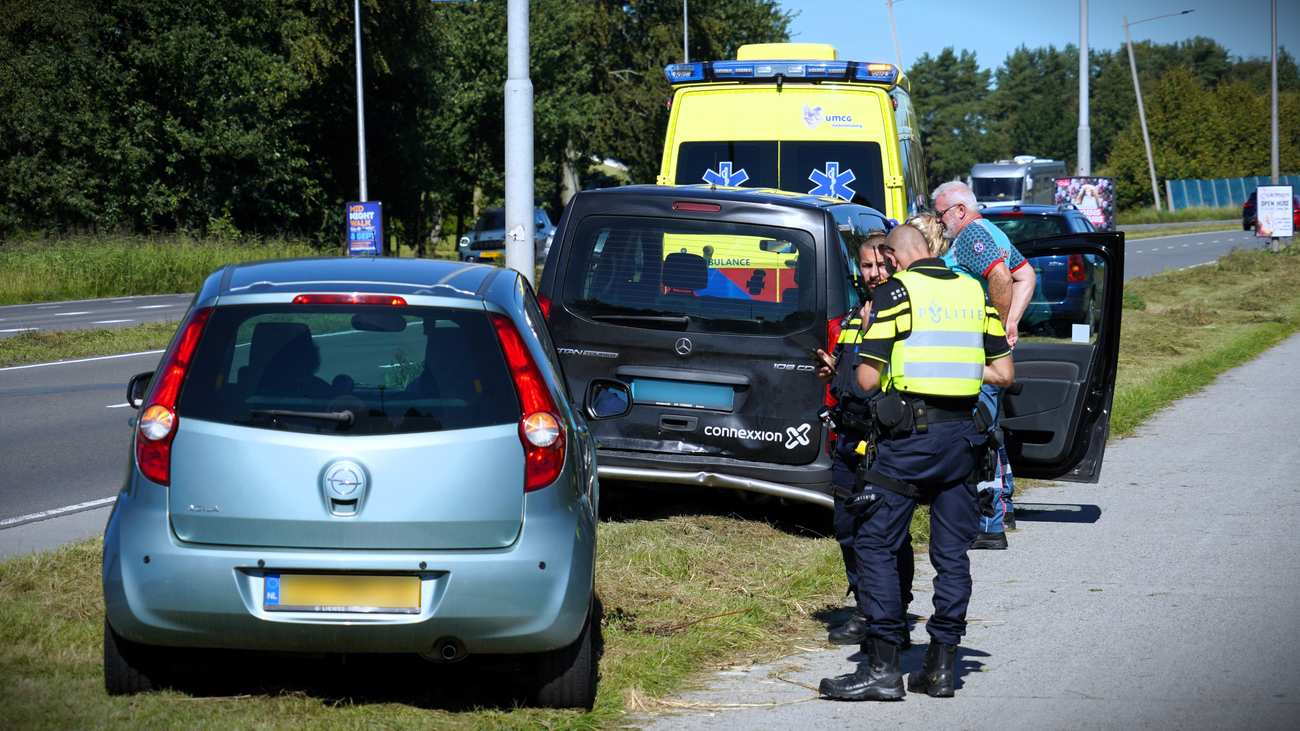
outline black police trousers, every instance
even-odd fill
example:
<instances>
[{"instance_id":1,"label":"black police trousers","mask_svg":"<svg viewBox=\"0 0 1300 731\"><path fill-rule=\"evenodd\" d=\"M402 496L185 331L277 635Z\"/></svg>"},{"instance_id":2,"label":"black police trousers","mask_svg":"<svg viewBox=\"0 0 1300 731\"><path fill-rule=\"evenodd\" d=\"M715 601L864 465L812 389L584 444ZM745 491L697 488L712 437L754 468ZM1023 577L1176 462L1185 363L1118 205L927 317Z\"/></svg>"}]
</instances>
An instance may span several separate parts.
<instances>
[{"instance_id":1,"label":"black police trousers","mask_svg":"<svg viewBox=\"0 0 1300 731\"><path fill-rule=\"evenodd\" d=\"M833 529L842 553L848 584L852 591L859 611L866 614L860 583L856 550L854 546L857 529L857 519L845 509L842 493L853 491L855 487L856 471L863 457L854 450L863 437L840 433L832 453L832 484L836 489L834 493ZM914 553L909 531L897 556L897 566L901 611L905 614L912 598L912 588L914 577Z\"/></svg>"},{"instance_id":2,"label":"black police trousers","mask_svg":"<svg viewBox=\"0 0 1300 731\"><path fill-rule=\"evenodd\" d=\"M971 476L975 466L976 445L985 441L972 420L931 423L927 432L879 442L874 469L884 475L918 486L931 500L930 560L935 570L933 602L934 609L926 629L936 643L958 645L966 630L966 614L972 587L968 550L979 529L978 497ZM903 617L903 596L899 589L898 559L911 538L907 533L917 501L880 487L868 485L866 489L882 494L878 509L857 525L854 543L860 595L868 621L868 635L901 645L907 629Z\"/></svg>"}]
</instances>

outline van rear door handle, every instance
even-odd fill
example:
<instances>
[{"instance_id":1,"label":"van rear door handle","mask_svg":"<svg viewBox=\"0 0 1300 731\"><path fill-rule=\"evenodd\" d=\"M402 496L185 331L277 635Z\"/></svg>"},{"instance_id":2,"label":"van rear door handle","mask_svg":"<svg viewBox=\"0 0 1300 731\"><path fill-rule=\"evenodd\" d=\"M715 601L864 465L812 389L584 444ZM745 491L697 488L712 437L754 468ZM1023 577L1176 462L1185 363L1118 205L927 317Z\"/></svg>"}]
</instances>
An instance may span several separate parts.
<instances>
[{"instance_id":1,"label":"van rear door handle","mask_svg":"<svg viewBox=\"0 0 1300 731\"><path fill-rule=\"evenodd\" d=\"M699 418L691 416L679 416L667 415L661 416L659 424L661 430L682 431L694 431L697 427Z\"/></svg>"}]
</instances>

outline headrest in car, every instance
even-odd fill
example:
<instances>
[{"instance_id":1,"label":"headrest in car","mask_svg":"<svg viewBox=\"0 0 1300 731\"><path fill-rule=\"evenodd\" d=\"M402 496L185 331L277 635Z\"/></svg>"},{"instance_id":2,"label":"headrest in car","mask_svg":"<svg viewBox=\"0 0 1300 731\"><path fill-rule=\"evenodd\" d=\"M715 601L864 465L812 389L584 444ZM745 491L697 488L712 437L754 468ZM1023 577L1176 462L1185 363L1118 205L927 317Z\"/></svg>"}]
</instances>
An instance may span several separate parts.
<instances>
[{"instance_id":1,"label":"headrest in car","mask_svg":"<svg viewBox=\"0 0 1300 731\"><path fill-rule=\"evenodd\" d=\"M683 252L669 254L664 260L662 281L666 288L678 290L699 290L707 287L708 269L704 258L699 255Z\"/></svg>"}]
</instances>

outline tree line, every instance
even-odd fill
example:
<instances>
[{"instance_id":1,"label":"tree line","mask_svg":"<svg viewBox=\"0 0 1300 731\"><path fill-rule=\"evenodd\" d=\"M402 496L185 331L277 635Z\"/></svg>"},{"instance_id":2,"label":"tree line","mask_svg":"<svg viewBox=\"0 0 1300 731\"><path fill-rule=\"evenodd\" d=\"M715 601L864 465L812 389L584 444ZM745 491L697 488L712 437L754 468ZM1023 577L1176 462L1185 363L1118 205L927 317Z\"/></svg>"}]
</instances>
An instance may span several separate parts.
<instances>
[{"instance_id":1,"label":"tree line","mask_svg":"<svg viewBox=\"0 0 1300 731\"><path fill-rule=\"evenodd\" d=\"M0 18L0 238L28 232L239 232L337 242L342 232L342 203L358 197L352 4L335 0L10 0ZM446 3L365 1L361 3L369 194L385 203L387 229L408 245L422 248L452 228L460 232L478 207L499 203L503 193L503 90L506 64L506 0ZM625 164L632 182L652 182L658 170L671 90L661 71L681 58L681 0L531 0L530 72L535 92L536 200L556 215L573 190L616 182L599 162L611 158ZM1065 159L1073 169L1077 118L1077 50L1019 47L995 69L981 69L973 52L951 49L921 56L909 70L933 185L966 174L973 163L1026 154ZM1181 43L1136 45L1160 178L1261 175L1268 172L1268 61L1234 59L1214 40L1198 38ZM1121 206L1149 204L1149 188L1126 53L1093 50L1091 116L1094 172L1117 176ZM791 15L774 0L701 0L691 4L691 58L730 59L741 44L788 40ZM1300 170L1300 80L1294 59L1283 52L1280 70L1283 169Z\"/></svg>"},{"instance_id":2,"label":"tree line","mask_svg":"<svg viewBox=\"0 0 1300 731\"><path fill-rule=\"evenodd\" d=\"M935 55L923 54L909 70L926 152L931 185L967 175L972 164L1027 154L1063 160L1072 172L1077 161L1078 91L1078 48L1070 44L1062 49L1019 47L995 69L981 69L974 53L947 48ZM1199 37L1173 44L1140 43L1133 45L1159 180L1267 175L1270 169L1269 59L1233 59L1226 49L1211 39ZM1090 49L1090 133L1093 174L1115 176L1119 206L1125 208L1151 205L1151 190L1127 51ZM1300 83L1295 59L1283 49L1279 55L1280 164L1284 172L1300 170Z\"/></svg>"},{"instance_id":3,"label":"tree line","mask_svg":"<svg viewBox=\"0 0 1300 731\"><path fill-rule=\"evenodd\" d=\"M336 242L342 233L342 204L358 196L352 3L335 0L12 0L0 16L0 236L26 232L111 231L234 231ZM506 76L506 0L447 3L362 1L361 14L369 198L384 201L386 227L406 244L420 246L441 233L445 221L462 228L476 206L500 202L503 192L503 88ZM681 59L681 0L531 0L530 73L534 87L537 202L558 214L567 190L610 182L595 161L621 160L633 181L653 181L658 168L670 90L661 69ZM692 58L729 58L741 44L786 40L790 16L773 0L702 0L691 5L690 36Z\"/></svg>"}]
</instances>

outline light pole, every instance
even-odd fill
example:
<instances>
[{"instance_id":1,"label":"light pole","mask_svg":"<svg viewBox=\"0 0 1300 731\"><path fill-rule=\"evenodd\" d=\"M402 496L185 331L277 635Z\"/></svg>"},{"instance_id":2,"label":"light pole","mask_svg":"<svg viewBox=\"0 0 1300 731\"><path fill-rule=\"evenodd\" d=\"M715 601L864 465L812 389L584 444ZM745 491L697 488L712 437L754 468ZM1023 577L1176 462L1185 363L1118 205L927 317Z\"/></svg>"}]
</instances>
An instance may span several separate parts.
<instances>
[{"instance_id":1,"label":"light pole","mask_svg":"<svg viewBox=\"0 0 1300 731\"><path fill-rule=\"evenodd\" d=\"M1091 176L1089 109L1090 68L1088 38L1088 7L1087 0L1080 0L1080 12L1079 79L1079 121L1077 135L1077 155L1076 176Z\"/></svg>"},{"instance_id":2,"label":"light pole","mask_svg":"<svg viewBox=\"0 0 1300 731\"><path fill-rule=\"evenodd\" d=\"M1161 207L1151 145L1146 121L1142 97L1129 30L1130 26L1163 18L1192 13L1193 9L1150 17L1129 23L1125 15L1123 21L1124 31L1135 91L1141 127L1150 176L1153 198L1156 211L1160 211Z\"/></svg>"},{"instance_id":3,"label":"light pole","mask_svg":"<svg viewBox=\"0 0 1300 731\"><path fill-rule=\"evenodd\" d=\"M368 188L367 184L363 86L359 0L354 0L354 35L355 57L357 131L358 150L359 184L360 201L365 203L368 199Z\"/></svg>"},{"instance_id":4,"label":"light pole","mask_svg":"<svg viewBox=\"0 0 1300 731\"><path fill-rule=\"evenodd\" d=\"M508 0L507 13L508 76L505 86L505 192L506 266L517 270L532 284L535 277L534 222L533 88L529 75L529 0Z\"/></svg>"},{"instance_id":5,"label":"light pole","mask_svg":"<svg viewBox=\"0 0 1300 731\"><path fill-rule=\"evenodd\" d=\"M889 18L893 43L896 55L896 63L901 73L903 69L901 57L901 52L893 9L894 2L902 0L885 0Z\"/></svg>"},{"instance_id":6,"label":"light pole","mask_svg":"<svg viewBox=\"0 0 1300 731\"><path fill-rule=\"evenodd\" d=\"M688 22L688 0L683 0L683 63L689 63Z\"/></svg>"}]
</instances>

